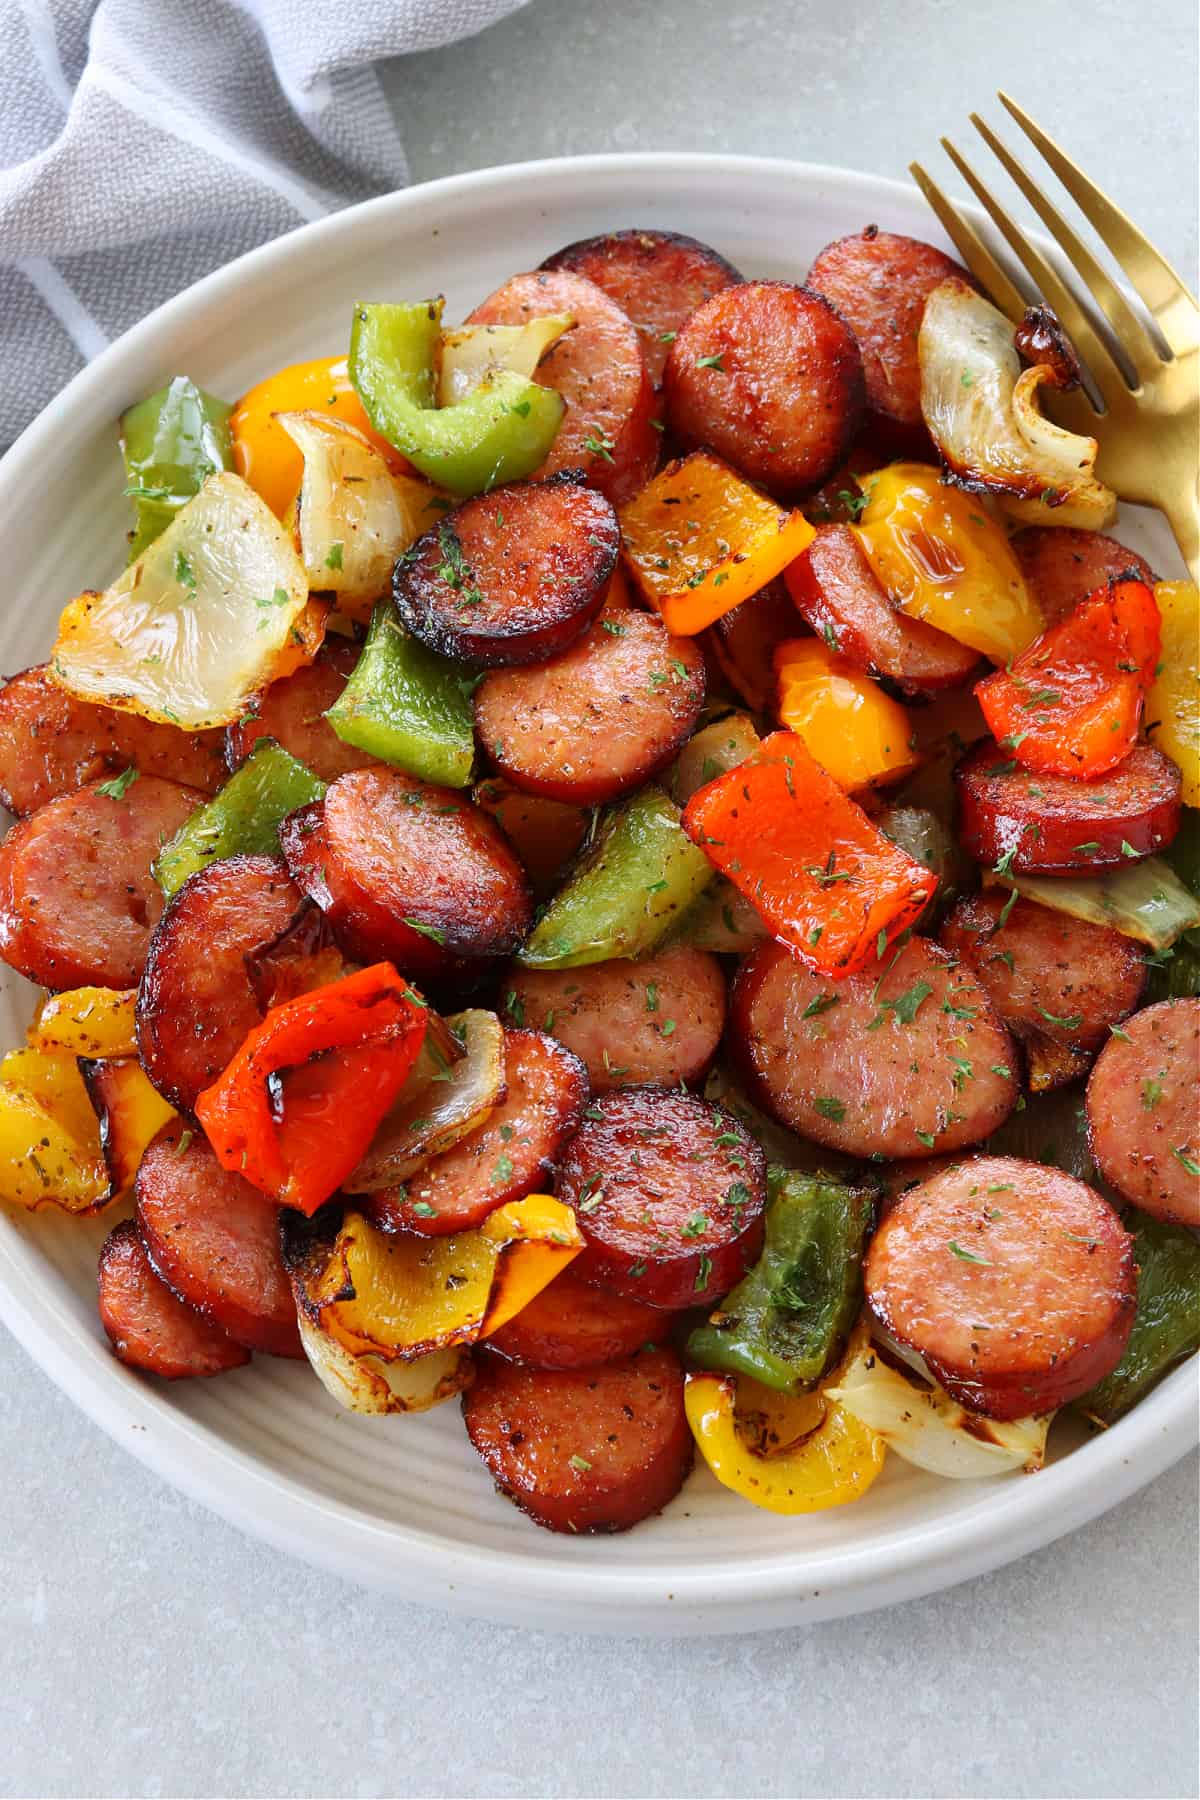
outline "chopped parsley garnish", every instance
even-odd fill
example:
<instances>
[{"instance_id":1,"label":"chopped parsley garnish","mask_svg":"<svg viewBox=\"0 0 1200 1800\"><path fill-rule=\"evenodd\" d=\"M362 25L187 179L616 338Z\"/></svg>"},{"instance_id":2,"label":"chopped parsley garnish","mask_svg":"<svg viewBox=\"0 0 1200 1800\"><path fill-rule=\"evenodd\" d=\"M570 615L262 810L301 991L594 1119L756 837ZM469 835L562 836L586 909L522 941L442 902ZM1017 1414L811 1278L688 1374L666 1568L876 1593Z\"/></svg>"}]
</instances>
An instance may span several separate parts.
<instances>
[{"instance_id":1,"label":"chopped parsley garnish","mask_svg":"<svg viewBox=\"0 0 1200 1800\"><path fill-rule=\"evenodd\" d=\"M948 1247L951 1253L959 1259L982 1266L993 1266L990 1260L965 1249L954 1240L949 1240Z\"/></svg>"},{"instance_id":2,"label":"chopped parsley garnish","mask_svg":"<svg viewBox=\"0 0 1200 1800\"><path fill-rule=\"evenodd\" d=\"M845 1104L837 1098L832 1096L817 1096L814 1101L815 1110L822 1116L836 1122L842 1121L845 1116Z\"/></svg>"},{"instance_id":3,"label":"chopped parsley garnish","mask_svg":"<svg viewBox=\"0 0 1200 1800\"><path fill-rule=\"evenodd\" d=\"M131 765L118 775L97 785L97 792L115 800L122 799L130 787L139 777L139 770L135 765Z\"/></svg>"}]
</instances>

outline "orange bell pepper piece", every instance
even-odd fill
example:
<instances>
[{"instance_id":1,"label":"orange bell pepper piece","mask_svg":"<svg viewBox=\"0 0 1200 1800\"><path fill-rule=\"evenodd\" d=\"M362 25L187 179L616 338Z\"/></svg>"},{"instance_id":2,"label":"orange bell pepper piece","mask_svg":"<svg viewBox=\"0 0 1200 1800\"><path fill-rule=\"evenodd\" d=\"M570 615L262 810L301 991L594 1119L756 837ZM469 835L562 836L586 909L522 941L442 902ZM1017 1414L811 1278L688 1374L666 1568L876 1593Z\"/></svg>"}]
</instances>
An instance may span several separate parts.
<instances>
[{"instance_id":1,"label":"orange bell pepper piece","mask_svg":"<svg viewBox=\"0 0 1200 1800\"><path fill-rule=\"evenodd\" d=\"M684 831L759 913L772 935L816 969L835 978L861 968L918 917L936 887L936 876L884 836L811 755L798 735L781 730L765 739L757 755L699 790L688 802L682 821Z\"/></svg>"},{"instance_id":2,"label":"orange bell pepper piece","mask_svg":"<svg viewBox=\"0 0 1200 1800\"><path fill-rule=\"evenodd\" d=\"M198 1097L195 1111L221 1164L282 1203L311 1215L355 1168L411 1070L426 1034L427 1009L390 963L380 963L272 1008L252 1031L222 1075Z\"/></svg>"},{"instance_id":3,"label":"orange bell pepper piece","mask_svg":"<svg viewBox=\"0 0 1200 1800\"><path fill-rule=\"evenodd\" d=\"M1086 597L1070 614L1039 637L1008 669L997 671L977 684L975 692L992 734L1021 766L1035 772L1094 780L1123 762L1136 742L1146 694L1154 679L1161 643L1159 611L1151 588L1139 579L1114 580Z\"/></svg>"},{"instance_id":4,"label":"orange bell pepper piece","mask_svg":"<svg viewBox=\"0 0 1200 1800\"><path fill-rule=\"evenodd\" d=\"M765 586L811 543L816 531L801 512L778 506L709 452L699 451L668 465L619 512L626 563L647 601L657 609L671 633L694 635Z\"/></svg>"},{"instance_id":5,"label":"orange bell pepper piece","mask_svg":"<svg viewBox=\"0 0 1200 1800\"><path fill-rule=\"evenodd\" d=\"M896 777L914 767L920 758L911 743L912 729L905 708L887 695L869 675L815 637L785 641L776 647L774 658L778 684L778 710L782 726L800 736L816 761L845 789L856 789Z\"/></svg>"},{"instance_id":6,"label":"orange bell pepper piece","mask_svg":"<svg viewBox=\"0 0 1200 1800\"><path fill-rule=\"evenodd\" d=\"M375 433L349 377L346 355L293 364L265 378L240 399L230 419L235 469L281 518L300 490L304 455L276 420L275 414L311 410L364 432L397 474L410 468L389 443Z\"/></svg>"}]
</instances>

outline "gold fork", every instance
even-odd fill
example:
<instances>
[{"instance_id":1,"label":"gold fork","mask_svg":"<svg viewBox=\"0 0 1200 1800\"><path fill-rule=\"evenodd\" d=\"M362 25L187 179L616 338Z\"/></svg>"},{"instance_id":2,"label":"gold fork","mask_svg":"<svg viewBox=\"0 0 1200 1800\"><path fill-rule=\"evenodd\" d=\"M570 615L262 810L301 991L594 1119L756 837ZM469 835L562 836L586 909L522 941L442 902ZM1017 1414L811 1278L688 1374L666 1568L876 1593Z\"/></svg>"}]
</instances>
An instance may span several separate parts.
<instances>
[{"instance_id":1,"label":"gold fork","mask_svg":"<svg viewBox=\"0 0 1200 1800\"><path fill-rule=\"evenodd\" d=\"M940 142L1070 337L1103 406L1098 411L1084 389L1055 397L1054 411L1066 427L1094 437L1100 445L1098 474L1122 499L1160 509L1168 521L1193 580L1200 579L1200 308L1178 275L1130 220L1008 95L997 96L1091 224L1155 322L1162 344L1133 310L1119 288L1021 164L975 112L970 121L1047 228L1105 320L1127 367L1123 368L1072 289L1030 241L950 141ZM910 172L980 286L1015 325L1029 304L974 229L916 162Z\"/></svg>"}]
</instances>

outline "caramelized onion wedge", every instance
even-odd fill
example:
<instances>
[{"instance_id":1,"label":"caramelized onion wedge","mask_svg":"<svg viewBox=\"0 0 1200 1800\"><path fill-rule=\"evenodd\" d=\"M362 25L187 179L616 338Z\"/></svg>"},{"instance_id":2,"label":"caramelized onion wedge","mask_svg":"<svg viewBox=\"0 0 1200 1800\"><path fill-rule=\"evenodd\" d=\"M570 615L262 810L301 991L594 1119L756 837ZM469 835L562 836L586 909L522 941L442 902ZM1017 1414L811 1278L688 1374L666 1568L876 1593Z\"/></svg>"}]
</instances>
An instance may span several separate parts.
<instances>
[{"instance_id":1,"label":"caramelized onion wedge","mask_svg":"<svg viewBox=\"0 0 1200 1800\"><path fill-rule=\"evenodd\" d=\"M297 1313L301 1342L310 1365L330 1395L347 1410L361 1414L378 1415L426 1411L465 1390L474 1374L471 1352L467 1346L455 1346L406 1362L385 1362L371 1355L354 1355L301 1310Z\"/></svg>"},{"instance_id":2,"label":"caramelized onion wedge","mask_svg":"<svg viewBox=\"0 0 1200 1800\"><path fill-rule=\"evenodd\" d=\"M502 369L531 377L543 356L575 322L569 313L539 315L523 325L470 325L443 331L437 405L443 407L456 404L481 383Z\"/></svg>"},{"instance_id":3,"label":"caramelized onion wedge","mask_svg":"<svg viewBox=\"0 0 1200 1800\"><path fill-rule=\"evenodd\" d=\"M954 276L933 289L926 302L919 335L922 413L943 461L963 486L996 494L1007 512L1025 522L1102 530L1114 519L1117 496L1094 476L1097 440L1066 431L1043 416L1037 398L1042 385L1061 386L1068 375L1059 358L1022 370L1009 320L962 279Z\"/></svg>"}]
</instances>

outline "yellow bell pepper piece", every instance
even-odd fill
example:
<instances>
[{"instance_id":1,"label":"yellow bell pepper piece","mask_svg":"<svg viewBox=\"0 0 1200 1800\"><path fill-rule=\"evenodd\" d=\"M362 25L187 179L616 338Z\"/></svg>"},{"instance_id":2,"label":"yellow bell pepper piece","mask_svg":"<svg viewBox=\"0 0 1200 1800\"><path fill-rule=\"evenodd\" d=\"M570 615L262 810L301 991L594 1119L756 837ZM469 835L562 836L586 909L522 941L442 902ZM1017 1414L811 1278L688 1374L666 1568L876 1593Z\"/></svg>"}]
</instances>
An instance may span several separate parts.
<instances>
[{"instance_id":1,"label":"yellow bell pepper piece","mask_svg":"<svg viewBox=\"0 0 1200 1800\"><path fill-rule=\"evenodd\" d=\"M858 480L869 501L855 530L873 571L897 608L1002 664L1026 649L1044 628L1040 605L1027 586L1002 528L991 519L978 499L942 481L937 470L918 463L896 463Z\"/></svg>"},{"instance_id":2,"label":"yellow bell pepper piece","mask_svg":"<svg viewBox=\"0 0 1200 1800\"><path fill-rule=\"evenodd\" d=\"M859 1327L838 1371L828 1376L820 1389L794 1397L783 1396L748 1378L689 1372L685 1382L685 1409L694 1438L706 1463L721 1483L763 1509L789 1516L828 1509L860 1499L881 1472L886 1454L885 1441L825 1396L824 1388L831 1387L865 1335Z\"/></svg>"},{"instance_id":3,"label":"yellow bell pepper piece","mask_svg":"<svg viewBox=\"0 0 1200 1800\"><path fill-rule=\"evenodd\" d=\"M0 1062L0 1083L20 1088L33 1095L56 1120L61 1128L90 1154L101 1150L98 1122L75 1056L62 1051L47 1051L31 1047L9 1051Z\"/></svg>"},{"instance_id":4,"label":"yellow bell pepper piece","mask_svg":"<svg viewBox=\"0 0 1200 1800\"><path fill-rule=\"evenodd\" d=\"M1149 739L1178 765L1182 774L1182 799L1187 806L1200 807L1200 591L1194 583L1180 581L1157 583L1154 591L1161 618L1162 645L1158 674L1147 695L1144 715Z\"/></svg>"},{"instance_id":5,"label":"yellow bell pepper piece","mask_svg":"<svg viewBox=\"0 0 1200 1800\"><path fill-rule=\"evenodd\" d=\"M786 640L774 651L778 684L778 712L782 724L801 738L814 759L845 789L852 790L896 777L915 766L920 759L912 744L912 727L904 707L884 693L877 683L817 638Z\"/></svg>"},{"instance_id":6,"label":"yellow bell pepper piece","mask_svg":"<svg viewBox=\"0 0 1200 1800\"><path fill-rule=\"evenodd\" d=\"M816 532L800 511L787 509L768 499L710 453L700 450L666 467L619 512L626 565L649 603L658 610L670 632L693 636L765 586L808 546Z\"/></svg>"},{"instance_id":7,"label":"yellow bell pepper piece","mask_svg":"<svg viewBox=\"0 0 1200 1800\"><path fill-rule=\"evenodd\" d=\"M94 1146L84 1146L40 1095L5 1078L0 1081L0 1200L32 1210L48 1203L74 1213L93 1211L110 1197L110 1181L96 1134Z\"/></svg>"},{"instance_id":8,"label":"yellow bell pepper piece","mask_svg":"<svg viewBox=\"0 0 1200 1800\"><path fill-rule=\"evenodd\" d=\"M276 420L275 414L311 410L364 432L396 473L409 467L388 442L375 433L349 376L347 356L292 364L264 379L240 399L230 419L235 469L281 519L299 491L303 470L303 454Z\"/></svg>"},{"instance_id":9,"label":"yellow bell pepper piece","mask_svg":"<svg viewBox=\"0 0 1200 1800\"><path fill-rule=\"evenodd\" d=\"M92 1058L131 1057L137 1054L135 1027L136 989L118 990L100 987L84 987L47 996L27 1033L28 1043L37 1049L68 1051L71 1055Z\"/></svg>"},{"instance_id":10,"label":"yellow bell pepper piece","mask_svg":"<svg viewBox=\"0 0 1200 1800\"><path fill-rule=\"evenodd\" d=\"M136 1059L104 1059L91 1068L88 1078L89 1098L101 1125L101 1139L115 1194L126 1192L132 1185L145 1150L164 1125L176 1116L174 1108L158 1093Z\"/></svg>"}]
</instances>

